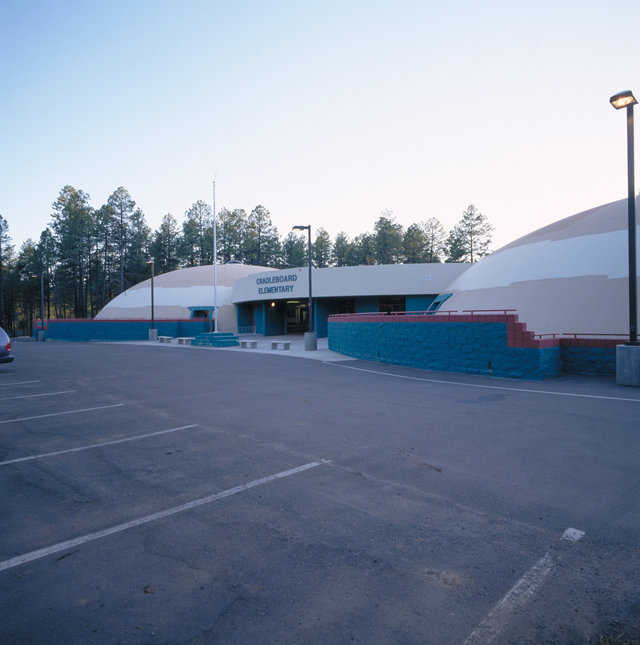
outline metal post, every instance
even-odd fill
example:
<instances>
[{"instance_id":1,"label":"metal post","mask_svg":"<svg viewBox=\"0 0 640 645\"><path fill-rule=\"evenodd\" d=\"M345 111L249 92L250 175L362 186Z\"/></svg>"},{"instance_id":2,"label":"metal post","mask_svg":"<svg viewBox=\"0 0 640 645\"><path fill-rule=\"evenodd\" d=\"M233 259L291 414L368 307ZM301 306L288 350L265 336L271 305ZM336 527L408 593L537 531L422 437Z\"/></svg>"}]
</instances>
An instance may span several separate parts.
<instances>
[{"instance_id":1,"label":"metal post","mask_svg":"<svg viewBox=\"0 0 640 645\"><path fill-rule=\"evenodd\" d=\"M44 333L45 325L44 321L45 319L45 307L44 286L44 270L41 271L41 326Z\"/></svg>"},{"instance_id":2,"label":"metal post","mask_svg":"<svg viewBox=\"0 0 640 645\"><path fill-rule=\"evenodd\" d=\"M313 309L312 290L312 267L311 244L311 224L308 227L308 281L309 285L308 300L309 318L308 331L313 333L314 329Z\"/></svg>"},{"instance_id":3,"label":"metal post","mask_svg":"<svg viewBox=\"0 0 640 645\"><path fill-rule=\"evenodd\" d=\"M155 329L155 322L154 301L154 265L155 267L154 261L151 261L151 329Z\"/></svg>"},{"instance_id":4,"label":"metal post","mask_svg":"<svg viewBox=\"0 0 640 645\"><path fill-rule=\"evenodd\" d=\"M215 191L215 180L213 180L213 271L214 293L214 307L213 314L214 318L213 331L218 332L217 298L217 275L216 271L217 251L217 237L216 214Z\"/></svg>"},{"instance_id":5,"label":"metal post","mask_svg":"<svg viewBox=\"0 0 640 645\"><path fill-rule=\"evenodd\" d=\"M629 267L629 340L628 345L638 345L637 328L637 280L636 257L636 231L635 208L634 155L634 121L633 104L627 106L627 145L628 167L628 245Z\"/></svg>"}]
</instances>

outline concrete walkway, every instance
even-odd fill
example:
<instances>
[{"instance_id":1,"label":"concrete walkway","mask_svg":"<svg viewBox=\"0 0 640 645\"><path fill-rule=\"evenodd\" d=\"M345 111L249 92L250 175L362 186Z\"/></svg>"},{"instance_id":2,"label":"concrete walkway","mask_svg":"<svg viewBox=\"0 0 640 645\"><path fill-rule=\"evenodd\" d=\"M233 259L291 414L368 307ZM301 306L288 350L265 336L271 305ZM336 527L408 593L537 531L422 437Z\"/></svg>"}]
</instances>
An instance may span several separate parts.
<instances>
[{"instance_id":1,"label":"concrete walkway","mask_svg":"<svg viewBox=\"0 0 640 645\"><path fill-rule=\"evenodd\" d=\"M302 335L294 335L270 336L239 334L240 341L257 341L257 349L244 349L240 347L217 348L207 347L199 347L188 345L179 345L177 339L173 339L168 343L145 341L122 341L117 344L129 344L143 346L150 346L162 348L176 348L188 350L209 350L266 354L286 357L303 358L328 362L333 362L353 360L353 357L346 356L329 350L328 345L328 338L318 338L318 351L304 351L304 340ZM290 342L290 350L271 350L271 343L276 341Z\"/></svg>"}]
</instances>

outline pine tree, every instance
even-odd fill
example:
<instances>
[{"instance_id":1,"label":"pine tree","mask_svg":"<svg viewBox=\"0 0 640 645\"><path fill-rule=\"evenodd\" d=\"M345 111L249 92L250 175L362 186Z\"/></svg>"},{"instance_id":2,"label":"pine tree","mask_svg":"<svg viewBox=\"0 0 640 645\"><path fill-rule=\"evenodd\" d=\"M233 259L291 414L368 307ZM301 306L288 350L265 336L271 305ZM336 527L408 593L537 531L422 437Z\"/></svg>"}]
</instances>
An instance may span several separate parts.
<instances>
[{"instance_id":1,"label":"pine tree","mask_svg":"<svg viewBox=\"0 0 640 645\"><path fill-rule=\"evenodd\" d=\"M447 262L476 262L489 253L489 249L493 227L485 216L471 204L465 210L460 220L451 231L447 239Z\"/></svg>"},{"instance_id":2,"label":"pine tree","mask_svg":"<svg viewBox=\"0 0 640 645\"><path fill-rule=\"evenodd\" d=\"M319 228L316 233L315 240L312 246L312 257L314 266L318 268L328 267L331 260L331 242L329 234L324 228Z\"/></svg>"}]
</instances>

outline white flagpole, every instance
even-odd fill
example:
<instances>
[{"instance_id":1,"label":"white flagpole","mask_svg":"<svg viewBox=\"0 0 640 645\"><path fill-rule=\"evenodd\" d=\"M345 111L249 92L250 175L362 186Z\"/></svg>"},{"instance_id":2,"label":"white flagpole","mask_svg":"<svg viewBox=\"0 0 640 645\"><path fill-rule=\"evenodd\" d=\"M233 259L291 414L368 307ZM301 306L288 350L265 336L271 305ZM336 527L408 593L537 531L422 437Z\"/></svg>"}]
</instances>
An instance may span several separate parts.
<instances>
[{"instance_id":1,"label":"white flagpole","mask_svg":"<svg viewBox=\"0 0 640 645\"><path fill-rule=\"evenodd\" d=\"M217 247L216 207L215 196L215 178L213 181L213 271L214 293L214 332L218 332L217 294L217 275L216 271Z\"/></svg>"}]
</instances>

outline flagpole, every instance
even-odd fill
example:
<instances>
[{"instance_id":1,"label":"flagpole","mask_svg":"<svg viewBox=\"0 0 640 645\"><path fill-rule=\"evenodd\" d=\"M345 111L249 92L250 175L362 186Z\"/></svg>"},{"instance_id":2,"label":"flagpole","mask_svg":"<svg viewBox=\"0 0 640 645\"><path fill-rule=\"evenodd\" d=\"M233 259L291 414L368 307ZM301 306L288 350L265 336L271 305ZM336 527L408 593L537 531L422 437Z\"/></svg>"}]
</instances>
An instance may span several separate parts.
<instances>
[{"instance_id":1,"label":"flagpole","mask_svg":"<svg viewBox=\"0 0 640 645\"><path fill-rule=\"evenodd\" d=\"M216 206L215 195L215 178L213 181L213 272L214 294L214 309L213 313L214 317L214 332L218 332L217 294L217 273L216 271L217 247Z\"/></svg>"}]
</instances>

